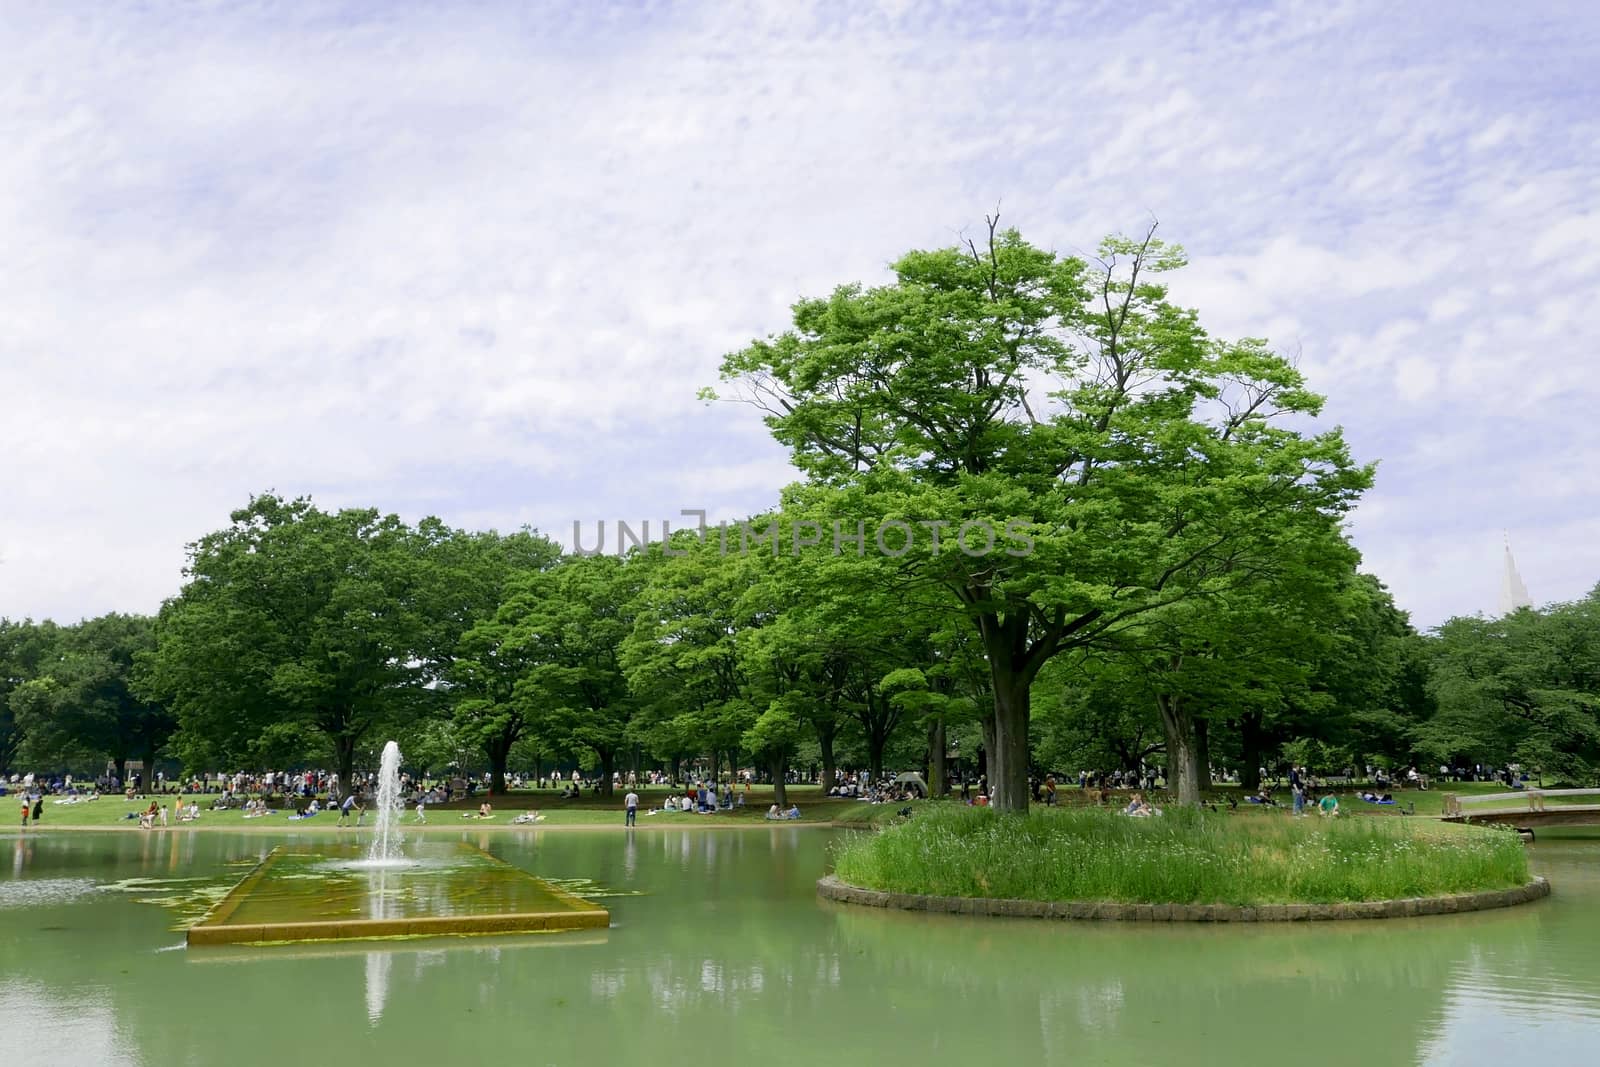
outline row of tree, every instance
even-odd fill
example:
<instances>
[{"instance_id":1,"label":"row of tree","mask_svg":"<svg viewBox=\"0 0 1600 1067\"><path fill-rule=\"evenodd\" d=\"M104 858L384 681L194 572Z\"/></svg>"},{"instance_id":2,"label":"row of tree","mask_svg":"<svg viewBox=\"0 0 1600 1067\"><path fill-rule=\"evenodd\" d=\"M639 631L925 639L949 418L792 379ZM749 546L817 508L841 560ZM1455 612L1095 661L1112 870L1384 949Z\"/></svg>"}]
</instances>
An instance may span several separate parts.
<instances>
[{"instance_id":1,"label":"row of tree","mask_svg":"<svg viewBox=\"0 0 1600 1067\"><path fill-rule=\"evenodd\" d=\"M1323 763L1530 760L1579 778L1596 768L1592 599L1495 623L1464 619L1419 638L1376 580L1362 575L1342 522L1373 474L1352 460L1339 431L1315 428L1320 403L1294 366L1258 340L1218 341L1168 298L1160 277L1184 259L1153 236L1108 239L1093 260L1049 254L991 222L983 242L904 256L888 286L848 286L796 305L793 328L726 357L722 375L734 399L757 405L805 478L736 534L687 530L618 556L570 554L531 530L504 537L263 495L192 547L186 586L152 621L114 616L68 628L7 623L0 652L0 761L99 752L116 761L167 749L190 767L281 766L319 754L346 777L377 739L397 735L415 760L487 763L498 789L514 759L582 754L608 787L615 768L707 758L716 768L757 762L779 783L795 762L816 762L829 782L843 753L867 768L924 761L939 784L950 752L980 753L998 809L1026 807L1030 771L1161 762L1180 799L1195 800L1216 762L1254 771L1284 754Z\"/></svg>"}]
</instances>

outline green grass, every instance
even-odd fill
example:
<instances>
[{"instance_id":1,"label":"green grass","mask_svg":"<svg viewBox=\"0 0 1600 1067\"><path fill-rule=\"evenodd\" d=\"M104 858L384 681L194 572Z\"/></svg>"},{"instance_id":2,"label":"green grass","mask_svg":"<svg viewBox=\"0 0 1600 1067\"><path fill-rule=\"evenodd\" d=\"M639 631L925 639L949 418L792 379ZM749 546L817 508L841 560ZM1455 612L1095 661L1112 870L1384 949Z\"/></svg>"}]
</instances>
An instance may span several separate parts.
<instances>
[{"instance_id":1,"label":"green grass","mask_svg":"<svg viewBox=\"0 0 1600 1067\"><path fill-rule=\"evenodd\" d=\"M1369 805L1359 799L1358 792L1374 789L1370 785L1333 787L1314 791L1310 799L1313 803L1322 796L1331 794L1339 798L1342 814L1396 815L1415 807L1416 816L1437 816L1442 813L1445 793L1453 793L1462 798L1511 792L1503 783L1487 782L1452 783L1436 780L1432 788L1425 790L1391 787L1387 791L1397 800L1397 805ZM1600 803L1600 798L1591 797L1577 798L1547 797L1546 807ZM1237 798L1241 792L1237 786L1218 786L1211 790L1212 798L1221 803L1230 792ZM1487 809L1515 808L1526 804L1519 798L1481 805ZM1287 786L1275 791L1275 798L1280 805L1290 805L1292 798ZM1469 812L1475 806L1468 805Z\"/></svg>"},{"instance_id":2,"label":"green grass","mask_svg":"<svg viewBox=\"0 0 1600 1067\"><path fill-rule=\"evenodd\" d=\"M1135 819L1097 809L1036 810L1022 817L951 805L928 805L913 818L879 832L853 834L835 847L835 873L847 883L887 891L1004 899L1110 901L1128 903L1323 903L1388 899L1514 887L1529 878L1524 848L1515 833L1402 819L1239 818L1196 810L1170 809L1159 818Z\"/></svg>"},{"instance_id":3,"label":"green grass","mask_svg":"<svg viewBox=\"0 0 1600 1067\"><path fill-rule=\"evenodd\" d=\"M495 814L491 820L463 819L462 815L475 813L485 795L427 808L426 825L416 825L412 809L404 811L403 828L429 831L509 827L521 811L536 810L546 818L536 826L622 826L624 789L609 799L587 796L575 801L563 801L557 791L515 791L503 797L488 797ZM138 829L137 819L126 816L144 811L153 798L165 806L180 798L175 794L151 794L130 802L119 794L107 794L92 802L57 805L52 797L45 797L42 823L29 830L43 832L56 828ZM706 815L684 812L645 813L660 806L671 791L664 788L640 789L641 803L638 824L641 828L659 825L687 828L761 824L773 799L771 786L752 788L744 807ZM193 801L201 807L199 821L188 823L169 822L168 829L235 830L303 833L337 829L338 811L324 811L311 820L290 821L288 806L261 818L244 819L241 810L208 811L215 795L183 795L182 803ZM822 797L816 787L790 787L788 797L802 809L801 824L829 823L842 814L868 822L859 810L892 815L887 806L866 805L853 801ZM0 799L12 828L20 827L20 802L11 794ZM372 814L369 810L363 828L372 826Z\"/></svg>"}]
</instances>

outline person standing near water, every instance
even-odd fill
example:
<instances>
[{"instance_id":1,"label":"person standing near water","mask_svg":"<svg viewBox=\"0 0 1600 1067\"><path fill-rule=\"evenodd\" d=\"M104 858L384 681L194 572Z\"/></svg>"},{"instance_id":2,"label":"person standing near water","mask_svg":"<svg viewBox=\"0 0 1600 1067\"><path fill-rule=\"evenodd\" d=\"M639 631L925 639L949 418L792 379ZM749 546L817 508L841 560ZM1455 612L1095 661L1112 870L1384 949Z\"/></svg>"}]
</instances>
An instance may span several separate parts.
<instances>
[{"instance_id":1,"label":"person standing near water","mask_svg":"<svg viewBox=\"0 0 1600 1067\"><path fill-rule=\"evenodd\" d=\"M636 825L636 819L639 800L638 794L631 789L625 796L625 826L631 827Z\"/></svg>"},{"instance_id":2,"label":"person standing near water","mask_svg":"<svg viewBox=\"0 0 1600 1067\"><path fill-rule=\"evenodd\" d=\"M342 827L347 826L347 822L355 808L355 795L353 792L347 795L340 808L341 813L335 826Z\"/></svg>"},{"instance_id":3,"label":"person standing near water","mask_svg":"<svg viewBox=\"0 0 1600 1067\"><path fill-rule=\"evenodd\" d=\"M28 827L30 814L30 805L29 798L25 792L21 794L21 824L24 831Z\"/></svg>"},{"instance_id":4,"label":"person standing near water","mask_svg":"<svg viewBox=\"0 0 1600 1067\"><path fill-rule=\"evenodd\" d=\"M42 820L43 807L42 800L42 792L34 803L32 811L32 820L35 826Z\"/></svg>"}]
</instances>

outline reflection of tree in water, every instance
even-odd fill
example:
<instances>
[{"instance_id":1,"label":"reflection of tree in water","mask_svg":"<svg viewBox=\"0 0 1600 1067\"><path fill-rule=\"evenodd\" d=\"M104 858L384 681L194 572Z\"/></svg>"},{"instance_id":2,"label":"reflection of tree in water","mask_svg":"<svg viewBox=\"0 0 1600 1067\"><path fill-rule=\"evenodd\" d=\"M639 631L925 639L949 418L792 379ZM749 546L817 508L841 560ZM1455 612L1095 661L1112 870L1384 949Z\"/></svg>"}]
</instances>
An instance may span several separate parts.
<instances>
[{"instance_id":1,"label":"reflection of tree in water","mask_svg":"<svg viewBox=\"0 0 1600 1067\"><path fill-rule=\"evenodd\" d=\"M830 1059L818 1050L840 1049L851 1062L1191 1064L1291 1053L1296 1063L1415 1063L1442 1030L1471 1029L1471 976L1528 990L1532 976L1567 968L1564 991L1596 989L1588 959L1600 877L1547 868L1559 890L1550 902L1502 913L1375 923L1213 928L965 920L851 908L818 901L812 881L827 865L824 832L766 829L744 832L640 832L630 844L621 834L500 835L491 851L543 878L591 880L608 892L616 927L593 940L564 936L449 947L349 945L326 957L321 949L265 948L238 962L201 962L202 953L150 951L173 941L168 913L120 894L31 911L29 924L0 922L0 958L28 960L28 976L55 997L70 989L110 1008L116 1040L146 1063L190 1063L216 1033L248 1063L275 1062L306 1048L342 1049L359 1040L363 1058L502 1060L508 1052L529 1065L660 1058L664 1048L719 1050L778 1066ZM155 847L141 866L142 836L122 840L37 840L27 876L167 879L171 842ZM192 874L234 882L265 847L260 842L214 836L199 842ZM1481 1028L1526 1037L1517 1007L1476 1002Z\"/></svg>"},{"instance_id":2,"label":"reflection of tree in water","mask_svg":"<svg viewBox=\"0 0 1600 1067\"><path fill-rule=\"evenodd\" d=\"M1202 1051L1189 1044L1199 1034L1225 1035L1251 1028L1252 1046L1283 1040L1304 1048L1348 1049L1356 1037L1363 1054L1383 1062L1411 1062L1443 1021L1447 993L1454 977L1478 955L1489 954L1510 965L1531 955L1537 928L1536 916L1512 912L1370 923L1172 926L955 919L829 904L840 938L842 954L888 986L940 990L921 1011L914 1001L902 1005L901 1016L933 1033L952 1026L947 997L981 1008L985 1029L1004 1025L1016 1039L1037 1034L1037 1053L1052 1062L1068 1053L1091 1054L1101 1045L1120 1062L1167 1062Z\"/></svg>"}]
</instances>

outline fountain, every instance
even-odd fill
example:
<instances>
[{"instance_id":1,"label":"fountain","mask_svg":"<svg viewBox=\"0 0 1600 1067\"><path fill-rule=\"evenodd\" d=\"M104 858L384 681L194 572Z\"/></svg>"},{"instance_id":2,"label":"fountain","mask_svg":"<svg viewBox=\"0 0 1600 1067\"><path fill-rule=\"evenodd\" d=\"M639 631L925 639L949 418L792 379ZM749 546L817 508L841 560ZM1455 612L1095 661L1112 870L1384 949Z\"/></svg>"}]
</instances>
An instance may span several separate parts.
<instances>
[{"instance_id":1,"label":"fountain","mask_svg":"<svg viewBox=\"0 0 1600 1067\"><path fill-rule=\"evenodd\" d=\"M396 828L402 809L403 799L400 794L399 770L402 756L398 744L391 739L382 750L376 800L376 832L368 858L376 866L391 866L399 862L394 852L401 840Z\"/></svg>"},{"instance_id":2,"label":"fountain","mask_svg":"<svg viewBox=\"0 0 1600 1067\"><path fill-rule=\"evenodd\" d=\"M355 843L329 841L325 846L279 845L203 919L188 930L188 944L268 943L473 934L500 934L607 927L609 913L466 842L421 842L404 848L398 825L402 812L399 777L401 751L392 740L382 749L373 838L364 854ZM373 988L382 988L385 963L370 961Z\"/></svg>"}]
</instances>

